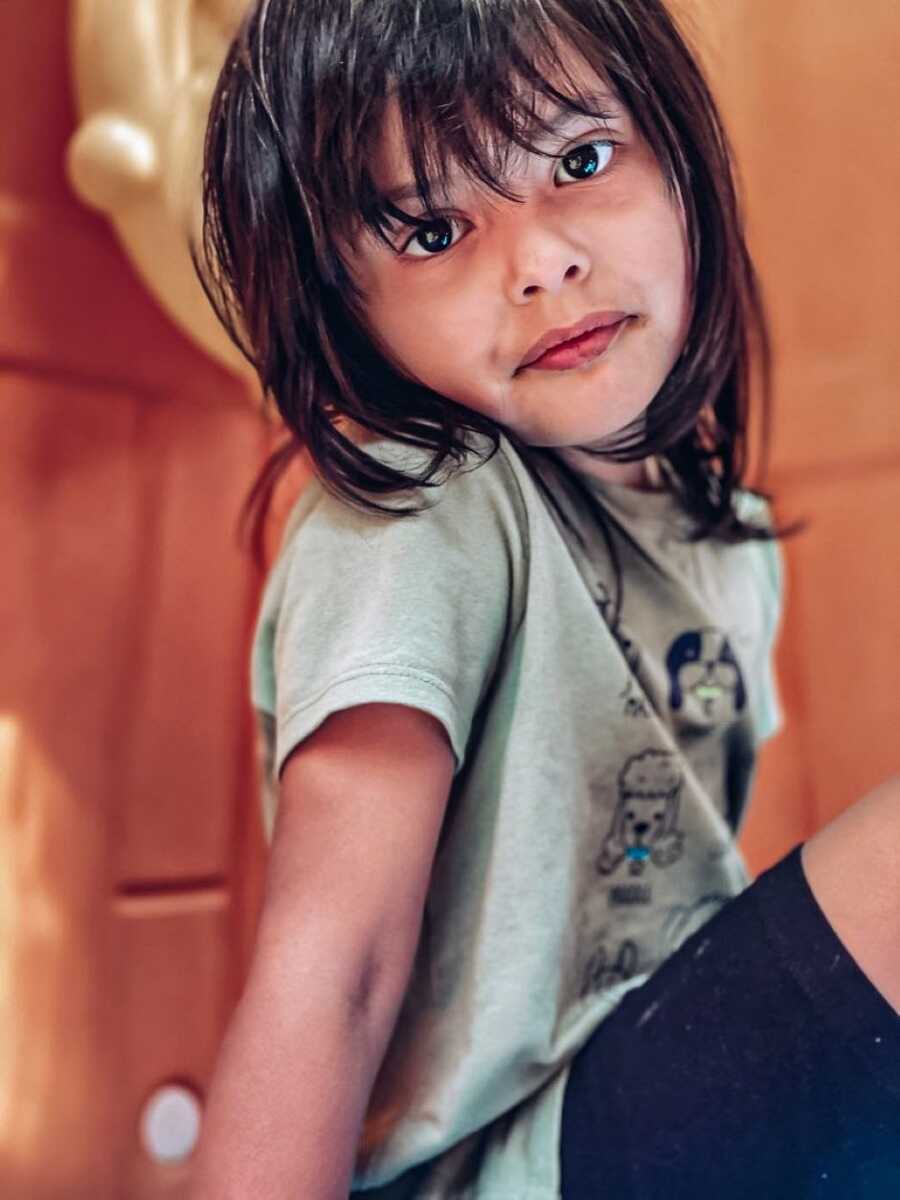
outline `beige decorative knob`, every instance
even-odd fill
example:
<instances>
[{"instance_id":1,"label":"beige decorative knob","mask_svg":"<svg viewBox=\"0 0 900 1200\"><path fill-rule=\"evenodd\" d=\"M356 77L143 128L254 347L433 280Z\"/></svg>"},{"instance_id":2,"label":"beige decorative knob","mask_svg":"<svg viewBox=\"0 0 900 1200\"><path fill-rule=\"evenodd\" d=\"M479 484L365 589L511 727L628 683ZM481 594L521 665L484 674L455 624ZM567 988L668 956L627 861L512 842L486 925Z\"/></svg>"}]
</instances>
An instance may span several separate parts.
<instances>
[{"instance_id":1,"label":"beige decorative knob","mask_svg":"<svg viewBox=\"0 0 900 1200\"><path fill-rule=\"evenodd\" d=\"M190 236L200 240L202 144L213 87L235 29L250 0L72 0L71 51L73 81L80 123L68 146L66 165L70 183L83 202L108 216L122 244L149 290L172 318L201 347L226 366L251 380L253 373L220 326L195 275L188 248Z\"/></svg>"}]
</instances>

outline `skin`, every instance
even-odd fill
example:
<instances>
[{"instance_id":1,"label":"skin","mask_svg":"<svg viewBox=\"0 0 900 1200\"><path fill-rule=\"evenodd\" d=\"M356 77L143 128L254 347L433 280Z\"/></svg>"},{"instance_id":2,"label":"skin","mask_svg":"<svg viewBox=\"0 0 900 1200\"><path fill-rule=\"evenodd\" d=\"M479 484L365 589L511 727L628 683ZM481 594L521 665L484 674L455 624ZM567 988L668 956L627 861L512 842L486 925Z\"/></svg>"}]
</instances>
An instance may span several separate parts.
<instances>
[{"instance_id":1,"label":"skin","mask_svg":"<svg viewBox=\"0 0 900 1200\"><path fill-rule=\"evenodd\" d=\"M606 107L616 114L607 122L577 115L541 146L556 158L516 151L508 179L521 201L507 200L461 178L439 211L452 221L430 226L431 235L399 224L386 247L371 235L361 238L353 253L353 268L367 296L365 315L372 333L399 368L436 391L507 426L530 444L563 448L572 458L642 416L679 356L690 322L690 291L687 247L681 207L667 192L660 167L625 107L612 95ZM526 351L549 330L572 325L590 313L606 310L627 312L631 317L607 352L586 364L558 372L519 368ZM412 173L396 109L389 111L374 170L377 185L386 191L411 181ZM649 479L646 463L616 464L591 460L591 470L612 481L640 486ZM569 51L565 67L586 91L611 93L588 65ZM591 142L598 169L586 179L560 159ZM421 215L417 200L399 204L413 215ZM450 246L436 253L427 248L435 243ZM553 111L542 97L543 112Z\"/></svg>"}]
</instances>

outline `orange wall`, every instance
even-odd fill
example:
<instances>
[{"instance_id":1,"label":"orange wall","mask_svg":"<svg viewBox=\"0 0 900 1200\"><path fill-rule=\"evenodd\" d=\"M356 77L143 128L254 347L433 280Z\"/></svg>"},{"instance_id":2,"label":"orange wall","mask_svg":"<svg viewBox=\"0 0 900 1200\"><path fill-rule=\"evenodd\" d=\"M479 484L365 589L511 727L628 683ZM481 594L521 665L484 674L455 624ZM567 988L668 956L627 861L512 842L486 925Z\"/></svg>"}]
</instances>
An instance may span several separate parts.
<instances>
[{"instance_id":1,"label":"orange wall","mask_svg":"<svg viewBox=\"0 0 900 1200\"><path fill-rule=\"evenodd\" d=\"M0 617L4 646L0 699L0 1064L0 1194L7 1200L34 1200L182 1195L185 1169L154 1166L137 1145L137 1114L150 1089L172 1078L205 1082L239 981L260 883L261 845L254 808L253 733L246 693L246 649L260 580L234 536L238 506L267 447L267 433L245 393L171 327L136 279L106 224L75 201L63 177L63 151L71 129L64 0L14 0L0 5L0 88L7 135L0 140L0 256L4 285L0 326L0 537L5 565Z\"/></svg>"},{"instance_id":2,"label":"orange wall","mask_svg":"<svg viewBox=\"0 0 900 1200\"><path fill-rule=\"evenodd\" d=\"M701 0L704 28L711 40L710 65L734 140L745 186L750 239L772 316L776 356L776 412L773 481L780 519L807 518L808 531L787 545L788 603L778 662L788 719L785 732L765 755L743 844L752 864L760 868L900 766L894 682L900 673L900 642L895 635L900 598L900 406L896 401L900 372L900 223L897 219L900 173L895 121L900 108L900 12L894 0L870 0L858 7L804 0Z\"/></svg>"}]
</instances>

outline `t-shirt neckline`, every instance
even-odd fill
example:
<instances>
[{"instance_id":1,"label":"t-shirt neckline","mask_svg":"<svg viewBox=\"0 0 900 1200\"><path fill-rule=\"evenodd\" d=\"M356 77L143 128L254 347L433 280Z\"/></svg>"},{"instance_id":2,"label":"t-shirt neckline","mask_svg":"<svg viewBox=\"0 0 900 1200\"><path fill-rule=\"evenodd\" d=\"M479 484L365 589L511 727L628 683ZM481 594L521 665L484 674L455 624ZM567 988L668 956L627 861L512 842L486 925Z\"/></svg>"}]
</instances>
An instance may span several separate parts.
<instances>
[{"instance_id":1,"label":"t-shirt neckline","mask_svg":"<svg viewBox=\"0 0 900 1200\"><path fill-rule=\"evenodd\" d=\"M617 510L634 519L655 520L668 520L683 515L683 510L676 496L670 488L645 489L622 483L616 483L598 476L590 470L590 463L576 463L560 456L559 460L600 499L608 503Z\"/></svg>"}]
</instances>

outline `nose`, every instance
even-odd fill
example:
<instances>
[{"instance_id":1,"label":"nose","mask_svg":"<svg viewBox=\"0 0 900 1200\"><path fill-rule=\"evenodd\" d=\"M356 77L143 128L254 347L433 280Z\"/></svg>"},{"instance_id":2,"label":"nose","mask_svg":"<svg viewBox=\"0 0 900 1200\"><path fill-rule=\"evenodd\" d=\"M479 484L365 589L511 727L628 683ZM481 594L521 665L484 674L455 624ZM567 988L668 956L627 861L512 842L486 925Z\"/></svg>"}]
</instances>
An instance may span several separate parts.
<instances>
[{"instance_id":1,"label":"nose","mask_svg":"<svg viewBox=\"0 0 900 1200\"><path fill-rule=\"evenodd\" d=\"M585 281L590 271L590 260L586 251L571 240L564 231L541 220L539 214L525 211L518 214L520 219L511 223L508 229L509 249L508 291L511 302L515 304L527 304L544 293L557 294L565 284Z\"/></svg>"},{"instance_id":2,"label":"nose","mask_svg":"<svg viewBox=\"0 0 900 1200\"><path fill-rule=\"evenodd\" d=\"M645 822L637 822L633 827L636 834L641 835L645 834L649 828L649 823Z\"/></svg>"}]
</instances>

